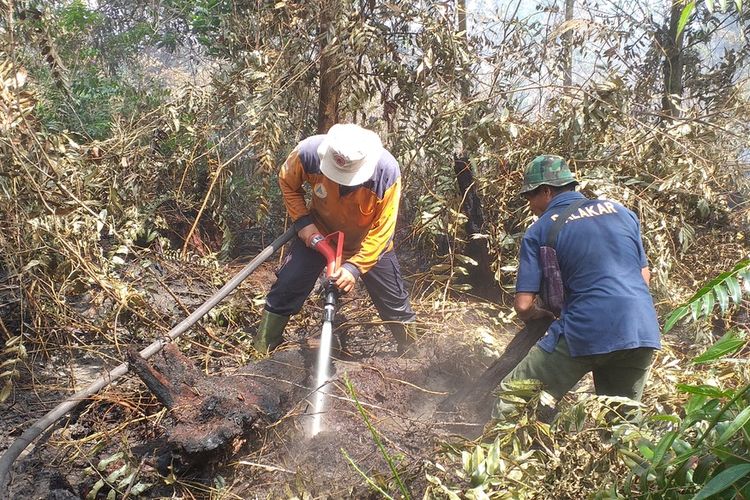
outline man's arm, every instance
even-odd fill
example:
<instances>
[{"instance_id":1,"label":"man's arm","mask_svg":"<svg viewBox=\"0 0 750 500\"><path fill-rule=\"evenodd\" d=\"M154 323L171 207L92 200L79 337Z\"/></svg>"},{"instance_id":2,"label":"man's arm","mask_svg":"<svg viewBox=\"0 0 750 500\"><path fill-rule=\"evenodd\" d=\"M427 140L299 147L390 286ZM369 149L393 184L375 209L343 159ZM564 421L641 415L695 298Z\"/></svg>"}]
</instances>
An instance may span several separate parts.
<instances>
[{"instance_id":1,"label":"man's arm","mask_svg":"<svg viewBox=\"0 0 750 500\"><path fill-rule=\"evenodd\" d=\"M648 259L646 255L642 240L640 222L637 217L632 211L628 210L627 212L632 219L635 225L634 231L637 236L637 251L641 266L641 274L647 286L650 286L650 282L651 274L648 265Z\"/></svg>"},{"instance_id":2,"label":"man's arm","mask_svg":"<svg viewBox=\"0 0 750 500\"><path fill-rule=\"evenodd\" d=\"M644 280L648 287L649 285L650 287L650 281L651 275L650 270L648 267L644 267L641 269L641 273Z\"/></svg>"},{"instance_id":3,"label":"man's arm","mask_svg":"<svg viewBox=\"0 0 750 500\"><path fill-rule=\"evenodd\" d=\"M299 238L309 247L310 238L319 231L311 218L304 198L305 194L303 187L306 178L303 165L299 157L298 151L296 148L289 156L280 170L278 180L288 214L293 221Z\"/></svg>"},{"instance_id":4,"label":"man's arm","mask_svg":"<svg viewBox=\"0 0 750 500\"><path fill-rule=\"evenodd\" d=\"M536 299L537 295L533 293L521 292L515 293L514 308L519 319L526 321L543 318L554 318L554 314L550 311L539 307Z\"/></svg>"},{"instance_id":5,"label":"man's arm","mask_svg":"<svg viewBox=\"0 0 750 500\"><path fill-rule=\"evenodd\" d=\"M522 239L519 257L519 267L516 280L516 290L514 302L514 308L519 319L526 321L547 317L554 318L554 313L540 307L537 298L543 277L540 263L539 250L539 244L534 232L529 229Z\"/></svg>"}]
</instances>

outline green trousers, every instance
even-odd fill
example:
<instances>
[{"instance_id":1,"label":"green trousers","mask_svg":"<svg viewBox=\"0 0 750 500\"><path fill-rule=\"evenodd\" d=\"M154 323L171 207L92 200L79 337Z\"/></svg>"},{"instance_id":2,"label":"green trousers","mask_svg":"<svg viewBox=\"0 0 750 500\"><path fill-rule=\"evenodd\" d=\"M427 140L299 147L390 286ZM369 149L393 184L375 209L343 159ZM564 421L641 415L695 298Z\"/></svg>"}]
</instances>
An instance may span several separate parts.
<instances>
[{"instance_id":1,"label":"green trousers","mask_svg":"<svg viewBox=\"0 0 750 500\"><path fill-rule=\"evenodd\" d=\"M557 399L561 398L581 380L588 372L592 372L597 395L620 396L640 401L654 355L654 348L639 348L617 351L605 354L573 357L569 354L568 347L564 337L561 337L553 353L548 353L535 344L524 359L501 381L501 387L506 382L514 380L533 379L538 380L542 383L545 390ZM502 402L495 409L495 413L503 413Z\"/></svg>"}]
</instances>

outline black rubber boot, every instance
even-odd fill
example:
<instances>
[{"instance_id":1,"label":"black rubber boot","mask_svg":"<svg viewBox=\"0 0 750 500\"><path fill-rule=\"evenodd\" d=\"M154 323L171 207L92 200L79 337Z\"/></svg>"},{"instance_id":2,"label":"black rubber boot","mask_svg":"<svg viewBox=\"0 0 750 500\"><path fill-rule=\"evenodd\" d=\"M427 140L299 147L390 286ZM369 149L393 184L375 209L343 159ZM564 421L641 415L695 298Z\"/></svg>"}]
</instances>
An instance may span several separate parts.
<instances>
[{"instance_id":1,"label":"black rubber boot","mask_svg":"<svg viewBox=\"0 0 750 500\"><path fill-rule=\"evenodd\" d=\"M389 323L388 326L392 333L397 343L397 351L399 355L406 353L418 338L417 322L410 322L408 323Z\"/></svg>"},{"instance_id":2,"label":"black rubber boot","mask_svg":"<svg viewBox=\"0 0 750 500\"><path fill-rule=\"evenodd\" d=\"M259 326L253 344L257 352L262 355L266 355L281 344L285 327L289 320L289 316L283 316L264 310L262 314Z\"/></svg>"}]
</instances>

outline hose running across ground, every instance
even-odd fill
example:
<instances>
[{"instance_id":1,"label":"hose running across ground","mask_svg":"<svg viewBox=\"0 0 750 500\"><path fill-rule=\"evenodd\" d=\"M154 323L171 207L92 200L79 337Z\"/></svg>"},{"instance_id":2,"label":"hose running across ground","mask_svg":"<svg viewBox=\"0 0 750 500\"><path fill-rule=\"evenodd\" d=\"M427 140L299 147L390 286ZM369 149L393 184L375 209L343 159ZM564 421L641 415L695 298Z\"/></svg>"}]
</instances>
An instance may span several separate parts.
<instances>
[{"instance_id":1,"label":"hose running across ground","mask_svg":"<svg viewBox=\"0 0 750 500\"><path fill-rule=\"evenodd\" d=\"M11 444L0 459L0 498L7 498L9 485L8 478L11 466L20 455L39 435L82 402L110 384L128 372L128 363L122 363L107 374L100 377L89 386L68 398L36 422ZM206 314L238 286L245 279L275 252L296 235L296 231L293 226L269 245L218 291L203 304L186 318L174 327L163 337L155 341L139 353L143 359L148 359L158 352L168 343L180 336Z\"/></svg>"}]
</instances>

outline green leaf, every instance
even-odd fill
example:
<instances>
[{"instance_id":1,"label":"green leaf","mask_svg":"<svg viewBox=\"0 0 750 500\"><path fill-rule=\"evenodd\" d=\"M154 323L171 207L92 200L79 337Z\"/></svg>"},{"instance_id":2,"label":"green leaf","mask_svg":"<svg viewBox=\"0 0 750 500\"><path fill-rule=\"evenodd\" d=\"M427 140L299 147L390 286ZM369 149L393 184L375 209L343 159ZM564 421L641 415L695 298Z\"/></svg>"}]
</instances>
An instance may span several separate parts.
<instances>
[{"instance_id":1,"label":"green leaf","mask_svg":"<svg viewBox=\"0 0 750 500\"><path fill-rule=\"evenodd\" d=\"M714 10L714 4L713 0L706 0L706 7L708 8L709 12L713 14Z\"/></svg>"},{"instance_id":2,"label":"green leaf","mask_svg":"<svg viewBox=\"0 0 750 500\"><path fill-rule=\"evenodd\" d=\"M713 279L699 290L684 304L673 311L668 317L665 323L663 333L670 331L674 325L689 313L693 321L705 315L711 315L717 299L723 312L728 308L730 296L735 303L741 302L742 293L738 277L742 280L742 287L750 294L750 259L744 259L735 265L732 270L722 273Z\"/></svg>"},{"instance_id":3,"label":"green leaf","mask_svg":"<svg viewBox=\"0 0 750 500\"><path fill-rule=\"evenodd\" d=\"M745 290L745 292L750 293L750 269L745 269L741 271L737 274L742 278L742 282L743 287Z\"/></svg>"},{"instance_id":4,"label":"green leaf","mask_svg":"<svg viewBox=\"0 0 750 500\"><path fill-rule=\"evenodd\" d=\"M105 482L103 478L97 481L89 492L86 497L86 500L92 500L96 499L97 496L99 491L103 486L104 488Z\"/></svg>"},{"instance_id":5,"label":"green leaf","mask_svg":"<svg viewBox=\"0 0 750 500\"><path fill-rule=\"evenodd\" d=\"M697 385L677 384L676 387L679 390L683 392L704 396L719 398L722 398L727 396L726 392L714 386L704 385Z\"/></svg>"},{"instance_id":6,"label":"green leaf","mask_svg":"<svg viewBox=\"0 0 750 500\"><path fill-rule=\"evenodd\" d=\"M500 446L498 443L494 443L488 450L487 454L486 463L486 470L489 475L494 475L500 466L502 462L500 455Z\"/></svg>"},{"instance_id":7,"label":"green leaf","mask_svg":"<svg viewBox=\"0 0 750 500\"><path fill-rule=\"evenodd\" d=\"M697 463L693 475L693 481L697 484L703 484L707 477L712 467L716 464L717 460L716 456L712 454L708 454L700 458Z\"/></svg>"},{"instance_id":8,"label":"green leaf","mask_svg":"<svg viewBox=\"0 0 750 500\"><path fill-rule=\"evenodd\" d=\"M674 486L679 487L683 487L687 485L688 481L687 476L688 476L688 472L692 472L693 465L691 460L686 459L682 462L677 462L683 464L672 474Z\"/></svg>"},{"instance_id":9,"label":"green leaf","mask_svg":"<svg viewBox=\"0 0 750 500\"><path fill-rule=\"evenodd\" d=\"M727 6L727 0L719 0L719 2L722 12L726 12Z\"/></svg>"},{"instance_id":10,"label":"green leaf","mask_svg":"<svg viewBox=\"0 0 750 500\"><path fill-rule=\"evenodd\" d=\"M153 484L151 483L147 483L137 482L139 483L135 484L131 490L131 494L132 496L137 498L141 493L143 493L153 486Z\"/></svg>"},{"instance_id":11,"label":"green leaf","mask_svg":"<svg viewBox=\"0 0 750 500\"><path fill-rule=\"evenodd\" d=\"M120 459L124 456L124 452L118 452L103 459L98 463L97 468L100 471L104 471L108 468L110 464Z\"/></svg>"},{"instance_id":12,"label":"green leaf","mask_svg":"<svg viewBox=\"0 0 750 500\"><path fill-rule=\"evenodd\" d=\"M731 467L712 478L699 492L692 500L701 500L706 499L723 491L739 480L745 477L750 471L750 463L745 463Z\"/></svg>"},{"instance_id":13,"label":"green leaf","mask_svg":"<svg viewBox=\"0 0 750 500\"><path fill-rule=\"evenodd\" d=\"M701 303L700 301L690 302L690 308L691 316L693 321L696 321L700 315Z\"/></svg>"},{"instance_id":14,"label":"green leaf","mask_svg":"<svg viewBox=\"0 0 750 500\"><path fill-rule=\"evenodd\" d=\"M716 446L720 446L725 443L745 425L750 419L750 406L743 409L735 418L732 422L724 431L716 442Z\"/></svg>"},{"instance_id":15,"label":"green leaf","mask_svg":"<svg viewBox=\"0 0 750 500\"><path fill-rule=\"evenodd\" d=\"M654 451L654 455L652 461L653 466L656 467L661 463L667 451L671 446L678 434L674 431L670 431L665 434L660 441Z\"/></svg>"},{"instance_id":16,"label":"green leaf","mask_svg":"<svg viewBox=\"0 0 750 500\"><path fill-rule=\"evenodd\" d=\"M652 461L654 457L653 444L649 441L643 438L637 445L639 450L645 459L649 461Z\"/></svg>"},{"instance_id":17,"label":"green leaf","mask_svg":"<svg viewBox=\"0 0 750 500\"><path fill-rule=\"evenodd\" d=\"M703 315L709 316L712 312L715 304L715 297L713 293L708 293L703 296L703 310Z\"/></svg>"},{"instance_id":18,"label":"green leaf","mask_svg":"<svg viewBox=\"0 0 750 500\"><path fill-rule=\"evenodd\" d=\"M735 0L735 4L737 8L738 13L741 13L742 9L742 0Z\"/></svg>"},{"instance_id":19,"label":"green leaf","mask_svg":"<svg viewBox=\"0 0 750 500\"><path fill-rule=\"evenodd\" d=\"M731 276L726 279L725 283L729 291L730 296L735 303L740 303L742 296L742 294L739 282L735 276Z\"/></svg>"},{"instance_id":20,"label":"green leaf","mask_svg":"<svg viewBox=\"0 0 750 500\"><path fill-rule=\"evenodd\" d=\"M746 343L744 336L732 330L723 335L717 342L701 355L694 358L692 362L696 364L710 362L737 351L739 349Z\"/></svg>"},{"instance_id":21,"label":"green leaf","mask_svg":"<svg viewBox=\"0 0 750 500\"><path fill-rule=\"evenodd\" d=\"M695 1L693 0L688 3L683 9L678 22L676 34L676 38L678 40L684 29L695 6Z\"/></svg>"},{"instance_id":22,"label":"green leaf","mask_svg":"<svg viewBox=\"0 0 750 500\"><path fill-rule=\"evenodd\" d=\"M667 319L664 326L663 331L664 334L671 330L676 323L681 319L686 316L689 310L687 306L681 306L673 311Z\"/></svg>"},{"instance_id":23,"label":"green leaf","mask_svg":"<svg viewBox=\"0 0 750 500\"><path fill-rule=\"evenodd\" d=\"M676 453L680 455L693 455L693 449L691 445L686 441L682 439L675 439L675 440L672 446Z\"/></svg>"},{"instance_id":24,"label":"green leaf","mask_svg":"<svg viewBox=\"0 0 750 500\"><path fill-rule=\"evenodd\" d=\"M720 284L713 288L719 305L722 312L724 312L728 309L729 305L729 296L727 291L725 287Z\"/></svg>"},{"instance_id":25,"label":"green leaf","mask_svg":"<svg viewBox=\"0 0 750 500\"><path fill-rule=\"evenodd\" d=\"M650 417L650 420L661 422L667 422L678 425L682 422L679 416L673 415L665 415L661 414Z\"/></svg>"}]
</instances>

